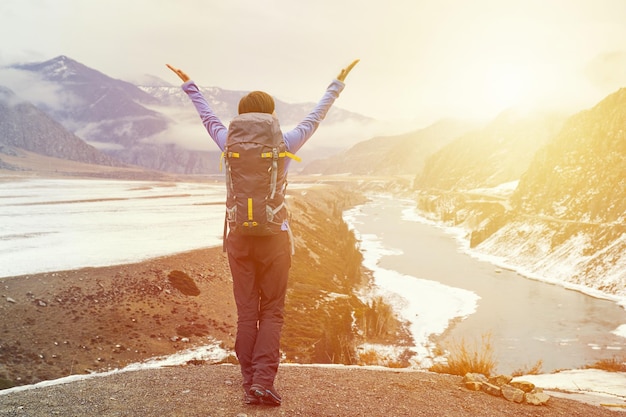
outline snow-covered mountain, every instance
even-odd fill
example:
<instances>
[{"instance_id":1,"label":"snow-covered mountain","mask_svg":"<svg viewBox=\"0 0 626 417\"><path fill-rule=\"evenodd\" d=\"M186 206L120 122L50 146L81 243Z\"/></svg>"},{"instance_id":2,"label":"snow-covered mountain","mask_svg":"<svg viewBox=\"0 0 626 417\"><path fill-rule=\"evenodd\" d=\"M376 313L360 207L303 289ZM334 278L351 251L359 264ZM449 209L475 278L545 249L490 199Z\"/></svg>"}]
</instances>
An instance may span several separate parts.
<instances>
[{"instance_id":1,"label":"snow-covered mountain","mask_svg":"<svg viewBox=\"0 0 626 417\"><path fill-rule=\"evenodd\" d=\"M54 59L39 63L13 65L12 69L30 72L43 82L53 84L57 89L57 94L64 97L62 105L52 106L44 101L36 103L40 108L88 143L105 150L115 148L122 149L136 144L142 139L163 131L167 126L167 119L157 112L151 110L146 106L158 104L158 100L130 83L109 77L65 56L60 56Z\"/></svg>"},{"instance_id":2,"label":"snow-covered mountain","mask_svg":"<svg viewBox=\"0 0 626 417\"><path fill-rule=\"evenodd\" d=\"M28 78L28 82L18 85L29 90L32 101L36 106L84 141L111 156L126 163L168 172L191 174L217 173L219 169L219 154L204 131L189 100L180 88L153 76L147 76L138 81L142 86L109 77L66 56L60 56L44 62L15 65L8 68ZM202 88L210 104L221 118L226 122L235 115L238 101L246 92L225 90L218 88ZM291 104L277 100L276 106L282 125L287 126L299 122L306 113L312 109L314 103ZM366 117L334 107L327 116L326 125L331 125L349 120L355 123L369 121ZM13 88L18 96L26 92Z\"/></svg>"}]
</instances>

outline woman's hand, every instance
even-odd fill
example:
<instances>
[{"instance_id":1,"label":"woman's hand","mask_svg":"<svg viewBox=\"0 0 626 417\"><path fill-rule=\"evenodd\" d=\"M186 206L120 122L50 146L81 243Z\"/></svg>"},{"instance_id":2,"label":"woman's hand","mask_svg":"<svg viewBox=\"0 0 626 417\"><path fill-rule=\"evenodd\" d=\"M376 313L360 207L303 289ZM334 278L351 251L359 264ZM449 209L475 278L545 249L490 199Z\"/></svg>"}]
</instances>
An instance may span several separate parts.
<instances>
[{"instance_id":1,"label":"woman's hand","mask_svg":"<svg viewBox=\"0 0 626 417\"><path fill-rule=\"evenodd\" d=\"M354 67L360 60L356 59L347 67L341 70L341 71L337 77L338 81L344 82L346 77L347 77L350 72Z\"/></svg>"},{"instance_id":2,"label":"woman's hand","mask_svg":"<svg viewBox=\"0 0 626 417\"><path fill-rule=\"evenodd\" d=\"M171 70L178 75L178 76L183 82L184 83L190 80L190 78L186 73L179 69L175 68L169 64L166 64L167 67Z\"/></svg>"}]
</instances>

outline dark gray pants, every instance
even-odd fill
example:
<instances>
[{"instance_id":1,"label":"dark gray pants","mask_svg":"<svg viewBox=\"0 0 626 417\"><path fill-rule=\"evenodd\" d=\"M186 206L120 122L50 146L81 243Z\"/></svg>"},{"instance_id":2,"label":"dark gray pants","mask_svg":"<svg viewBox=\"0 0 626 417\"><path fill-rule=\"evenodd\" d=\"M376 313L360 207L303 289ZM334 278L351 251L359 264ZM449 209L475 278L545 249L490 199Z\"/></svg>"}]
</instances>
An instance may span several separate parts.
<instances>
[{"instance_id":1,"label":"dark gray pants","mask_svg":"<svg viewBox=\"0 0 626 417\"><path fill-rule=\"evenodd\" d=\"M260 384L266 387L272 387L280 360L280 339L284 318L284 305L291 259L289 237L285 231L276 235L259 237L255 236L242 236L232 232L228 236L226 245L233 282L233 290L238 316L235 349L241 368L243 379L243 385L246 390L253 384Z\"/></svg>"}]
</instances>

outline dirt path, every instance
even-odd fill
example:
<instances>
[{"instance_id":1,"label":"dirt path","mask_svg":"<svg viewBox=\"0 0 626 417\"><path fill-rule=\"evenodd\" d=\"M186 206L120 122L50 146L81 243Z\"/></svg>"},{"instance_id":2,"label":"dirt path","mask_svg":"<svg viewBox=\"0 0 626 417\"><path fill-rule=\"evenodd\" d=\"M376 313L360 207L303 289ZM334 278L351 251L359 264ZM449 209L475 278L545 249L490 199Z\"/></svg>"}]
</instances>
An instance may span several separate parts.
<instances>
[{"instance_id":1,"label":"dirt path","mask_svg":"<svg viewBox=\"0 0 626 417\"><path fill-rule=\"evenodd\" d=\"M237 365L188 365L186 366L120 373L64 384L22 391L0 396L0 416L48 417L56 415L67 416L136 416L147 417L182 416L186 417L305 416L309 417L334 416L429 416L467 416L574 417L615 416L620 414L599 407L554 397L544 406L517 404L479 392L470 391L462 387L460 377L418 371L386 370L352 367L281 366L276 383L277 388L283 397L283 405L279 407L249 406L242 403L241 379Z\"/></svg>"}]
</instances>

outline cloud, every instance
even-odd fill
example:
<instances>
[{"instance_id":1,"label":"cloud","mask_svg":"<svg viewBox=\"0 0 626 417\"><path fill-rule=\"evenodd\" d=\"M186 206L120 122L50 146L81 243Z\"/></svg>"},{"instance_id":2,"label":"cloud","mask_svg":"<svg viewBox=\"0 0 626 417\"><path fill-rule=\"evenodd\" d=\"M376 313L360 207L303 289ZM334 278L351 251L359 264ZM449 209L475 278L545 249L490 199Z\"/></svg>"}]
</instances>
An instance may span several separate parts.
<instances>
[{"instance_id":1,"label":"cloud","mask_svg":"<svg viewBox=\"0 0 626 417\"><path fill-rule=\"evenodd\" d=\"M375 121L367 122L351 120L340 122L330 123L322 122L313 136L304 146L309 151L318 148L336 148L347 149L359 142L378 136L388 136L403 133L409 130L415 130L419 128L413 124L401 124ZM167 115L171 121L168 129L156 135L143 139L143 143L168 144L176 144L186 149L204 151L217 151L217 147L204 128L196 114L190 112L186 109L176 111L170 108L160 110ZM281 125L281 130L285 132L293 128L293 125ZM222 120L227 127L229 120Z\"/></svg>"},{"instance_id":2,"label":"cloud","mask_svg":"<svg viewBox=\"0 0 626 417\"><path fill-rule=\"evenodd\" d=\"M175 144L189 150L206 151L217 151L217 147L206 131L197 115L186 110L177 111L170 108L164 108L157 110L167 115L170 120L168 128L164 131L149 137L142 140L142 142L152 144ZM154 111L156 108L151 107Z\"/></svg>"},{"instance_id":3,"label":"cloud","mask_svg":"<svg viewBox=\"0 0 626 417\"><path fill-rule=\"evenodd\" d=\"M62 111L69 108L79 106L84 103L78 97L64 90L61 86L43 79L37 74L27 71L6 67L0 69L0 84L10 88L21 100L30 102L40 108L47 109L54 111Z\"/></svg>"}]
</instances>

